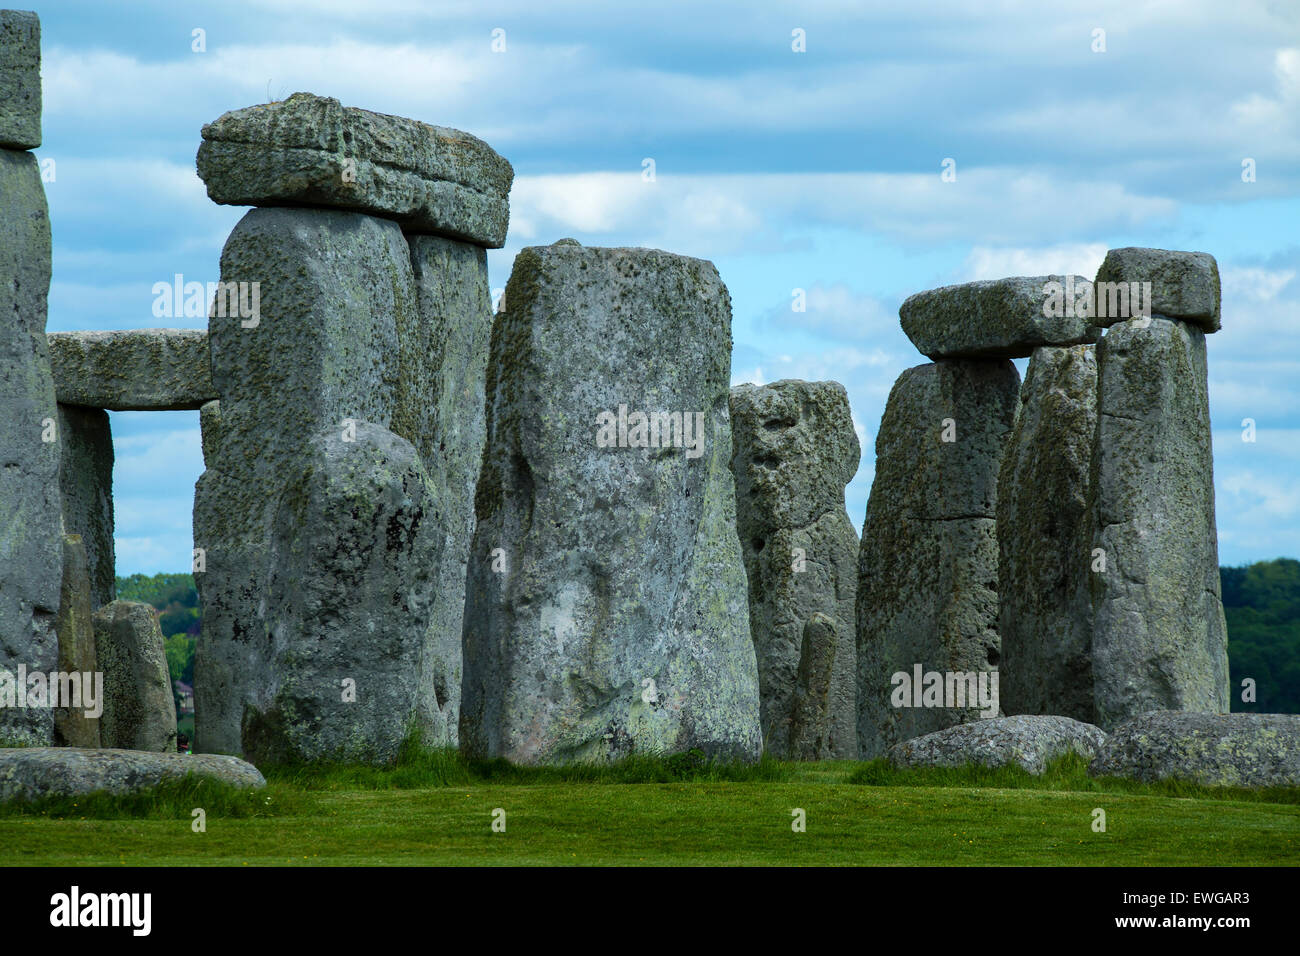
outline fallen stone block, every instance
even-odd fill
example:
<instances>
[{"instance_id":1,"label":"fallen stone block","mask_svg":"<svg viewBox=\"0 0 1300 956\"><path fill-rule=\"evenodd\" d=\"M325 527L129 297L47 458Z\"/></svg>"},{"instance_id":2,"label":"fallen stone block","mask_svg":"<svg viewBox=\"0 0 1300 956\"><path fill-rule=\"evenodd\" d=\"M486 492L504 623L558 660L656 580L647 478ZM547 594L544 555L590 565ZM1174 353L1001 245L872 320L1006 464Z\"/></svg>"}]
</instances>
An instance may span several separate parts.
<instances>
[{"instance_id":1,"label":"fallen stone block","mask_svg":"<svg viewBox=\"0 0 1300 956\"><path fill-rule=\"evenodd\" d=\"M117 749L46 748L0 749L0 802L29 801L47 797L73 797L102 792L118 796L142 792L165 782L183 779L190 775L244 789L260 789L266 785L262 774L251 764L230 756L146 752Z\"/></svg>"},{"instance_id":2,"label":"fallen stone block","mask_svg":"<svg viewBox=\"0 0 1300 956\"><path fill-rule=\"evenodd\" d=\"M1033 775L1042 775L1051 761L1072 751L1089 761L1095 757L1106 741L1106 734L1098 727L1066 717L1020 715L979 720L950 727L902 742L891 748L888 755L891 764L898 767L940 767L953 768L971 765L994 767L1016 765Z\"/></svg>"},{"instance_id":3,"label":"fallen stone block","mask_svg":"<svg viewBox=\"0 0 1300 956\"><path fill-rule=\"evenodd\" d=\"M232 111L204 126L196 164L213 202L232 205L328 206L396 219L409 232L437 234L491 248L503 246L508 224L508 196L513 178L513 167L483 141L464 132L342 105L338 100L298 92L285 100Z\"/></svg>"},{"instance_id":4,"label":"fallen stone block","mask_svg":"<svg viewBox=\"0 0 1300 956\"><path fill-rule=\"evenodd\" d=\"M1092 776L1122 776L1148 782L1166 779L1180 779L1213 786L1262 787L1300 787L1300 714L1198 713L1165 711L1142 714L1114 728L1089 768Z\"/></svg>"},{"instance_id":5,"label":"fallen stone block","mask_svg":"<svg viewBox=\"0 0 1300 956\"><path fill-rule=\"evenodd\" d=\"M62 404L113 410L193 410L216 397L210 369L207 331L200 330L160 329L48 333L47 337L57 399Z\"/></svg>"}]
</instances>

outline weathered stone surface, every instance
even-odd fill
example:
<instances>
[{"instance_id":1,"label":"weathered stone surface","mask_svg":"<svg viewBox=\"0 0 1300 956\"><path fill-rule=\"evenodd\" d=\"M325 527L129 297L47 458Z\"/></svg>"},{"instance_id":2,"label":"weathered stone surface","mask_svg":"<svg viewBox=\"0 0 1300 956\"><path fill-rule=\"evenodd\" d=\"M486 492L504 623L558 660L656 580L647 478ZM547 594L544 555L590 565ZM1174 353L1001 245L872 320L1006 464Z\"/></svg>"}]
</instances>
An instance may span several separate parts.
<instances>
[{"instance_id":1,"label":"weathered stone surface","mask_svg":"<svg viewBox=\"0 0 1300 956\"><path fill-rule=\"evenodd\" d=\"M735 526L728 392L731 341L729 295L709 262L646 249L590 249L571 241L525 249L516 257L506 296L509 305L494 326L488 373L488 442L476 495L477 521L467 583L460 747L473 756L499 756L523 763L616 758L630 753L700 751L722 758L757 760L761 749L756 663L749 632L746 581ZM632 412L682 412L691 436L660 429L655 448ZM621 406L634 425L623 440L602 412L617 417ZM598 436L614 439L614 447L599 447Z\"/></svg>"},{"instance_id":2,"label":"weathered stone surface","mask_svg":"<svg viewBox=\"0 0 1300 956\"><path fill-rule=\"evenodd\" d=\"M88 563L91 587L92 611L115 599L115 557L112 482L114 455L109 417L105 410L60 404L58 408L58 429L60 445L59 486L64 532L81 535Z\"/></svg>"},{"instance_id":3,"label":"weathered stone surface","mask_svg":"<svg viewBox=\"0 0 1300 956\"><path fill-rule=\"evenodd\" d=\"M196 654L196 750L242 754L244 715L248 707L266 708L276 677L269 669L281 644L305 639L280 620L306 620L298 610L270 599L273 563L274 525L289 485L298 479L313 438L331 431L341 436L365 422L393 431L399 377L399 332L418 311L409 249L396 223L347 211L254 209L234 228L222 254L222 281L261 281L260 322L247 328L238 316L209 316L213 380L221 401L201 415L207 468L196 486L194 547L203 549L206 571L195 576L206 611ZM400 595L414 587L400 578L390 582ZM414 582L428 571L411 565L405 572ZM326 520L333 526L353 519L347 514ZM421 707L414 699L403 713ZM388 742L372 741L377 752Z\"/></svg>"},{"instance_id":4,"label":"weathered stone surface","mask_svg":"<svg viewBox=\"0 0 1300 956\"><path fill-rule=\"evenodd\" d=\"M44 191L34 155L0 148L0 322L0 670L16 674L20 664L30 671L49 672L57 661L57 641L54 629L63 562L59 515L57 415L45 337L47 298L50 276L50 228ZM0 741L42 746L52 741L53 719L47 708L0 708Z\"/></svg>"},{"instance_id":5,"label":"weathered stone surface","mask_svg":"<svg viewBox=\"0 0 1300 956\"><path fill-rule=\"evenodd\" d=\"M215 400L203 404L200 408L200 430L202 451L205 467L211 467L215 461L221 437L220 424L221 424L220 401Z\"/></svg>"},{"instance_id":6,"label":"weathered stone surface","mask_svg":"<svg viewBox=\"0 0 1300 956\"><path fill-rule=\"evenodd\" d=\"M890 763L902 767L958 767L969 765L996 767L1014 764L1034 775L1042 775L1051 761L1072 751L1087 760L1094 758L1106 741L1106 734L1098 727L1066 717L1021 715L980 720L954 726L896 744L889 752Z\"/></svg>"},{"instance_id":7,"label":"weathered stone surface","mask_svg":"<svg viewBox=\"0 0 1300 956\"><path fill-rule=\"evenodd\" d=\"M58 670L66 674L92 675L89 687L94 688L94 675L98 670L91 597L91 583L85 546L80 536L64 534L63 539L63 573L59 612L56 625L58 640ZM84 682L78 685L80 698L62 703L74 705L57 708L54 714L56 744L62 746L96 748L100 746L99 719L95 714L103 703L102 699L91 701L84 696L87 688Z\"/></svg>"},{"instance_id":8,"label":"weathered stone surface","mask_svg":"<svg viewBox=\"0 0 1300 956\"><path fill-rule=\"evenodd\" d=\"M1044 347L1034 350L1020 394L1019 412L1000 469L997 504L998 574L1001 703L1005 714L1062 715L1089 722L1095 719L1091 662L1092 627L1090 599L1081 585L1089 572L1092 529L1088 509L1091 456L1097 421L1097 363L1093 345L1066 348Z\"/></svg>"},{"instance_id":9,"label":"weathered stone surface","mask_svg":"<svg viewBox=\"0 0 1300 956\"><path fill-rule=\"evenodd\" d=\"M1129 298L1129 311L1122 308L1118 288L1104 288L1103 283L1151 283L1150 299L1146 304L1149 313L1192 322L1209 334L1221 328L1220 279L1216 260L1209 254L1134 247L1109 250L1096 276L1094 320L1099 326L1108 327L1135 314L1135 299Z\"/></svg>"},{"instance_id":10,"label":"weathered stone surface","mask_svg":"<svg viewBox=\"0 0 1300 956\"><path fill-rule=\"evenodd\" d=\"M103 747L164 753L175 753L177 740L175 705L164 649L164 641L154 608L142 602L117 600L99 609L93 616L95 646L99 668L104 674L104 707L100 722L100 735Z\"/></svg>"},{"instance_id":11,"label":"weathered stone surface","mask_svg":"<svg viewBox=\"0 0 1300 956\"><path fill-rule=\"evenodd\" d=\"M1165 711L1142 714L1115 728L1089 769L1093 776L1125 776L1145 781L1175 778L1210 785L1253 787L1278 786L1300 787L1300 715L1280 714L1219 713L1215 714Z\"/></svg>"},{"instance_id":12,"label":"weathered stone surface","mask_svg":"<svg viewBox=\"0 0 1300 956\"><path fill-rule=\"evenodd\" d=\"M433 731L431 743L446 744L446 716L435 694L430 613L443 534L434 518L439 506L412 444L384 428L360 421L351 440L337 429L318 434L304 451L274 508L268 558L269 582L264 603L272 639L242 709L242 747L250 760L277 762L336 760L383 763L394 758L409 730Z\"/></svg>"},{"instance_id":13,"label":"weathered stone surface","mask_svg":"<svg viewBox=\"0 0 1300 956\"><path fill-rule=\"evenodd\" d=\"M738 530L749 584L750 624L757 658L765 751L782 758L854 759L857 755L855 598L857 537L844 506L844 487L855 473L861 456L845 390L839 383L786 381L764 386L742 385L730 389L730 404L733 432L732 468L736 484ZM832 661L828 686L821 686L821 668ZM831 646L825 646L828 626Z\"/></svg>"},{"instance_id":14,"label":"weathered stone surface","mask_svg":"<svg viewBox=\"0 0 1300 956\"><path fill-rule=\"evenodd\" d=\"M167 781L181 779L190 774L244 789L259 789L265 786L264 777L254 766L236 758L224 756L145 752L119 749L41 748L0 749L0 802L33 800L44 797L80 796L96 792L121 795L143 791Z\"/></svg>"},{"instance_id":15,"label":"weathered stone surface","mask_svg":"<svg viewBox=\"0 0 1300 956\"><path fill-rule=\"evenodd\" d=\"M41 143L42 93L40 71L41 54L40 43L40 21L35 12L0 10L0 148L20 150L38 148Z\"/></svg>"},{"instance_id":16,"label":"weathered stone surface","mask_svg":"<svg viewBox=\"0 0 1300 956\"><path fill-rule=\"evenodd\" d=\"M894 707L892 675L915 670L964 673L997 672L999 662L996 515L998 472L1018 401L1019 376L1010 361L947 360L906 370L892 388L877 436L875 473L860 546L857 599L857 630L860 758L874 759L902 740L978 718L980 707Z\"/></svg>"},{"instance_id":17,"label":"weathered stone surface","mask_svg":"<svg viewBox=\"0 0 1300 956\"><path fill-rule=\"evenodd\" d=\"M211 377L206 330L135 329L131 330L48 333L48 342L57 398L60 403L112 410L193 410L216 397Z\"/></svg>"},{"instance_id":18,"label":"weathered stone surface","mask_svg":"<svg viewBox=\"0 0 1300 956\"><path fill-rule=\"evenodd\" d=\"M899 311L903 330L920 351L932 359L951 358L1027 358L1039 346L1064 346L1095 343L1100 333L1086 313L1092 302L1090 281L1082 276L1051 275L976 281L919 292L905 299Z\"/></svg>"},{"instance_id":19,"label":"weathered stone surface","mask_svg":"<svg viewBox=\"0 0 1300 956\"><path fill-rule=\"evenodd\" d=\"M1221 603L1204 333L1196 326L1157 317L1146 323L1139 319L1112 327L1099 346L1099 425L1091 470L1094 549L1101 549L1106 569L1086 576L1094 616L1092 660L1097 723L1107 729L1137 714L1153 710L1228 711L1228 678L1225 622Z\"/></svg>"},{"instance_id":20,"label":"weathered stone surface","mask_svg":"<svg viewBox=\"0 0 1300 956\"><path fill-rule=\"evenodd\" d=\"M465 132L341 105L338 100L298 92L285 101L257 105L227 113L204 127L196 164L213 202L235 205L284 205L337 207L396 219L410 231L435 233L493 248L503 246L508 222L508 196L513 178L513 167L483 141Z\"/></svg>"},{"instance_id":21,"label":"weathered stone surface","mask_svg":"<svg viewBox=\"0 0 1300 956\"><path fill-rule=\"evenodd\" d=\"M442 704L436 738L451 745L457 744L462 672L462 628L467 560L474 526L474 497L486 434L484 392L492 315L485 251L479 246L435 236L410 236L409 240L417 300L417 311L402 316L397 329L400 369L392 429L410 438L419 453L434 488L433 505L426 520L437 526L440 543L433 564L436 579L430 621L432 633L435 695Z\"/></svg>"}]
</instances>

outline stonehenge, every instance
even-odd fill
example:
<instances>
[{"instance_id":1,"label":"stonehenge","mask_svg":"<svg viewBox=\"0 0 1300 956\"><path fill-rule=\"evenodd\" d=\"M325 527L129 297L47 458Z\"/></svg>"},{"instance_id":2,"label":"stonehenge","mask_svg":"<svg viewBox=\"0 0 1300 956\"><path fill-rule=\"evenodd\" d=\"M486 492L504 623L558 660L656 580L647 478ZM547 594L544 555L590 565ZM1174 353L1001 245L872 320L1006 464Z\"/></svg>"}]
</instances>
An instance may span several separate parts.
<instances>
[{"instance_id":1,"label":"stonehenge","mask_svg":"<svg viewBox=\"0 0 1300 956\"><path fill-rule=\"evenodd\" d=\"M461 747L467 754L531 764L693 750L722 759L757 760L761 751L758 681L745 575L736 528L728 390L731 336L729 295L712 263L649 249L596 249L563 239L551 246L526 248L517 256L493 332L487 379L487 445L476 492L476 524L466 587Z\"/></svg>"},{"instance_id":2,"label":"stonehenge","mask_svg":"<svg viewBox=\"0 0 1300 956\"><path fill-rule=\"evenodd\" d=\"M199 410L204 467L194 494L194 575L204 608L195 667L196 751L264 762L392 761L408 741L531 765L697 751L722 761L890 759L905 765L1000 756L1035 772L1066 749L1137 774L1162 727L1175 739L1253 740L1261 766L1295 730L1288 722L1228 721L1226 633L1219 587L1205 337L1221 328L1218 264L1208 253L1112 249L1093 280L1067 273L970 282L916 293L901 303L900 326L928 362L903 370L891 388L875 439L875 473L859 539L843 498L861 457L846 390L834 381L731 385L731 298L712 262L647 248L589 248L567 238L516 255L501 312L492 315L486 251L505 245L513 167L471 134L359 109L306 93L228 113L203 127L195 164L213 202L251 206L224 243L206 328L45 333L52 237L34 146L40 145L39 23L33 14L0 15L0 456L0 744L36 748L27 762L52 774L100 774L116 751L174 751L177 729L158 616L149 605L115 600L111 411ZM93 718L66 707L20 707L15 673L102 673L104 713ZM1224 771L1202 754L1205 779L1265 782L1277 774ZM174 761L141 763L160 780ZM1023 384L1012 359L1029 359Z\"/></svg>"}]
</instances>

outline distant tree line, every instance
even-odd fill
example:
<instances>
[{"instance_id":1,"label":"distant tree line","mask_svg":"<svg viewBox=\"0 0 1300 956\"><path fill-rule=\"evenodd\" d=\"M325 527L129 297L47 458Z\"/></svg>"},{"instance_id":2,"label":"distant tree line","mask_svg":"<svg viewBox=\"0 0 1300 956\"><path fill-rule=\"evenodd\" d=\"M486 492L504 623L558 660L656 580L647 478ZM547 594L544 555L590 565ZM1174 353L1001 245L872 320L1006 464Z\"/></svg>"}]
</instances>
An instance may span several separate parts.
<instances>
[{"instance_id":1,"label":"distant tree line","mask_svg":"<svg viewBox=\"0 0 1300 956\"><path fill-rule=\"evenodd\" d=\"M1280 558L1242 566L1221 568L1223 602L1228 629L1232 708L1234 712L1300 713L1300 560ZM148 603L158 609L171 677L193 685L194 652L203 614L192 574L135 575L117 578L117 597ZM1255 703L1242 701L1243 681L1248 678L1255 681Z\"/></svg>"}]
</instances>

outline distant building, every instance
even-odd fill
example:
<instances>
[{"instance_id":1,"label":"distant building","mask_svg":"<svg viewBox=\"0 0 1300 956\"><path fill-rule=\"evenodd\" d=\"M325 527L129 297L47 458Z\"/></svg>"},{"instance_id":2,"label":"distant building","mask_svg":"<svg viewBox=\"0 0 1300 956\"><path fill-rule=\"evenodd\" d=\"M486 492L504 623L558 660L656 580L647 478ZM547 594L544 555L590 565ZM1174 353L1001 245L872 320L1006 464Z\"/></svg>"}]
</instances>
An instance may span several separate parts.
<instances>
[{"instance_id":1,"label":"distant building","mask_svg":"<svg viewBox=\"0 0 1300 956\"><path fill-rule=\"evenodd\" d=\"M178 716L194 715L194 694L192 686L180 680L174 680L173 683L176 696L178 700Z\"/></svg>"}]
</instances>

